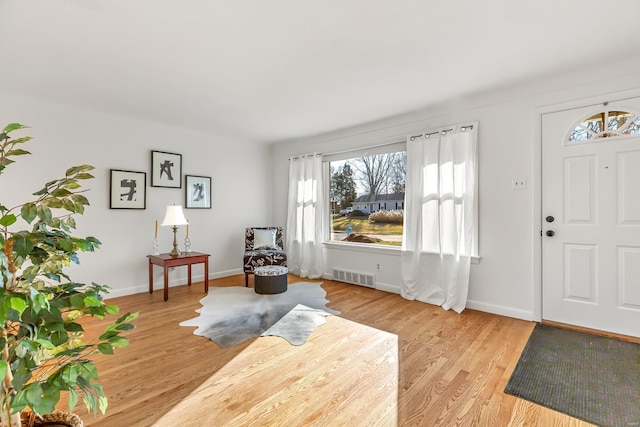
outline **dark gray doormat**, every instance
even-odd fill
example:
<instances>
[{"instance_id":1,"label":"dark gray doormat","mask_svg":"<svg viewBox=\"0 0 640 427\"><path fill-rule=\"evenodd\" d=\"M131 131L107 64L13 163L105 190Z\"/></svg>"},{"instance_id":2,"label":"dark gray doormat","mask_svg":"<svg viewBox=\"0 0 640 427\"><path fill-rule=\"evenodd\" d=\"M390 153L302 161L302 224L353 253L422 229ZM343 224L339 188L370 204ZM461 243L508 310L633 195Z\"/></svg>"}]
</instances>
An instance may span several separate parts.
<instances>
[{"instance_id":1,"label":"dark gray doormat","mask_svg":"<svg viewBox=\"0 0 640 427\"><path fill-rule=\"evenodd\" d=\"M604 426L640 426L640 344L618 340L541 324L537 324L505 388L505 392L585 421Z\"/></svg>"}]
</instances>

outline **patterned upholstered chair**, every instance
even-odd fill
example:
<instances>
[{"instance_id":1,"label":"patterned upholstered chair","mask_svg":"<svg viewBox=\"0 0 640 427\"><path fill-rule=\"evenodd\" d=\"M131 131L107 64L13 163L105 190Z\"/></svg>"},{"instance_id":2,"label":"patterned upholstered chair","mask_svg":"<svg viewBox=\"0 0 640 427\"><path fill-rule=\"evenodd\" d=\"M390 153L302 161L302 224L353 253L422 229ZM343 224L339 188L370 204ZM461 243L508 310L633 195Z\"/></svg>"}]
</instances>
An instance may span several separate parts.
<instances>
[{"instance_id":1,"label":"patterned upholstered chair","mask_svg":"<svg viewBox=\"0 0 640 427\"><path fill-rule=\"evenodd\" d=\"M245 275L245 286L248 286L248 276L253 273L256 267L272 265L287 266L287 256L284 251L283 236L283 227L253 227L245 229L245 245L243 261L243 267Z\"/></svg>"}]
</instances>

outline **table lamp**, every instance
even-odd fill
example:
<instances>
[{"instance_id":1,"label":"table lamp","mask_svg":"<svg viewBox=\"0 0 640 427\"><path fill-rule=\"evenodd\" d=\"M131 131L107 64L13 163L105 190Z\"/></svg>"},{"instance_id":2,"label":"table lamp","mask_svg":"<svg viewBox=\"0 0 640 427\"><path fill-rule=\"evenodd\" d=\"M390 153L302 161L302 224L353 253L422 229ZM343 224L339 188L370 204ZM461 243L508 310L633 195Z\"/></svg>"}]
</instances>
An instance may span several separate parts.
<instances>
[{"instance_id":1,"label":"table lamp","mask_svg":"<svg viewBox=\"0 0 640 427\"><path fill-rule=\"evenodd\" d=\"M176 235L177 231L177 226L182 225L187 225L188 223L185 217L181 206L171 205L173 206L167 206L166 211L165 217L161 225L164 226L172 226L174 235L173 242L173 250L169 253L173 257L177 257L180 253L178 250Z\"/></svg>"}]
</instances>

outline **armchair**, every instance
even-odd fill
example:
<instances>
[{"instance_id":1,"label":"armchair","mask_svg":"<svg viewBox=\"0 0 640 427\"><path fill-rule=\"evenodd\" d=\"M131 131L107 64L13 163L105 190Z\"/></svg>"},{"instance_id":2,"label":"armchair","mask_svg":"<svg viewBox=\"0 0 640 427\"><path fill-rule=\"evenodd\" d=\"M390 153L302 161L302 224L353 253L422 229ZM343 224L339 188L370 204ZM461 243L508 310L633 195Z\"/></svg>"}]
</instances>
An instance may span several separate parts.
<instances>
[{"instance_id":1,"label":"armchair","mask_svg":"<svg viewBox=\"0 0 640 427\"><path fill-rule=\"evenodd\" d=\"M272 265L283 266L287 266L287 255L284 251L283 236L283 227L252 227L245 230L245 246L243 260L243 268L245 275L245 286L248 286L248 278L249 274L253 274L256 267Z\"/></svg>"}]
</instances>

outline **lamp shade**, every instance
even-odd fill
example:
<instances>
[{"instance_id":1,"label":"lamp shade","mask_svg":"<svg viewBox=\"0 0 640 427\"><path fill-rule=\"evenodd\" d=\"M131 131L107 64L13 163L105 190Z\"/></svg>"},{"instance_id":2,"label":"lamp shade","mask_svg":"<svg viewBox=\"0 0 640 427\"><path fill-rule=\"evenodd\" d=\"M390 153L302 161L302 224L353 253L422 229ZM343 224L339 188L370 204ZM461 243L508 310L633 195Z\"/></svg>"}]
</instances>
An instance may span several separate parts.
<instances>
[{"instance_id":1,"label":"lamp shade","mask_svg":"<svg viewBox=\"0 0 640 427\"><path fill-rule=\"evenodd\" d=\"M164 226L171 226L184 225L189 224L185 217L181 205L176 206L175 204L171 206L167 206L166 211L165 217L161 225Z\"/></svg>"}]
</instances>

